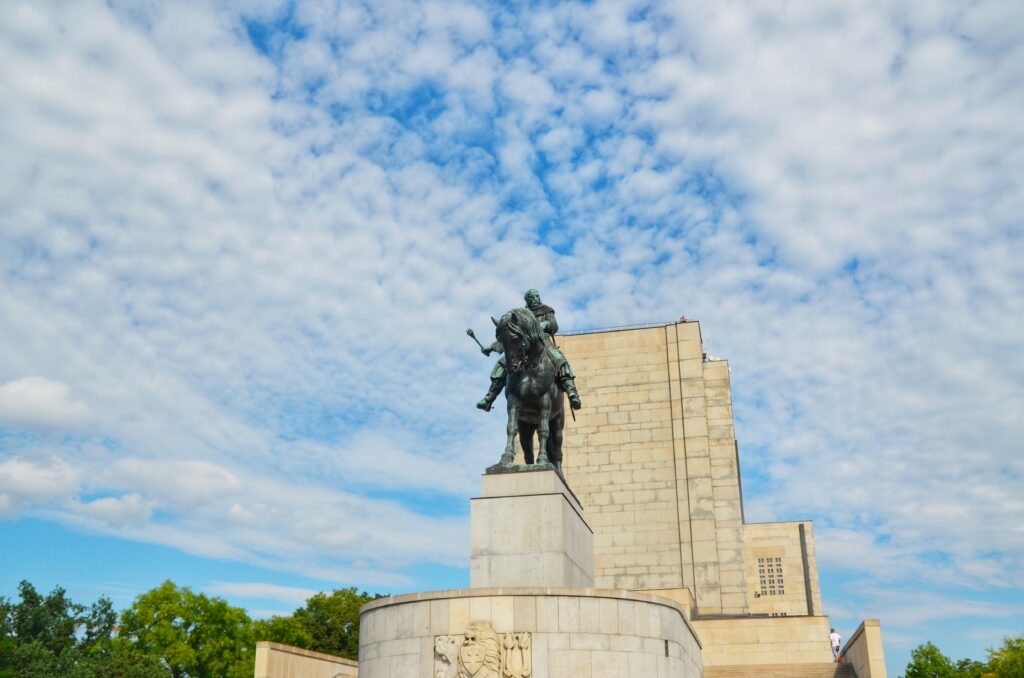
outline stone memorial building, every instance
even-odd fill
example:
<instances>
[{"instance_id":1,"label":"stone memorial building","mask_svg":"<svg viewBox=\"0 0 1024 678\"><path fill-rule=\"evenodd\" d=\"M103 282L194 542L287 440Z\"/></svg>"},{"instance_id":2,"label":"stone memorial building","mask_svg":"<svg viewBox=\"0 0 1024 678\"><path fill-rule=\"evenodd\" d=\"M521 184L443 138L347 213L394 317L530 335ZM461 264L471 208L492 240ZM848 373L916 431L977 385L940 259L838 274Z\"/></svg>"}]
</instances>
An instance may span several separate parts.
<instances>
[{"instance_id":1,"label":"stone memorial building","mask_svg":"<svg viewBox=\"0 0 1024 678\"><path fill-rule=\"evenodd\" d=\"M558 343L576 367L578 385L586 404L566 431L565 477L582 504L594 533L595 587L648 592L678 601L686 609L703 645L703 666L761 665L828 662L833 658L826 642L830 626L822 606L811 521L748 523L745 519L740 471L741 458L733 419L729 363L725 360L709 359L704 351L699 322L682 322L649 327L560 335ZM858 670L858 677L885 675L876 620L864 623L875 648L872 671Z\"/></svg>"},{"instance_id":2,"label":"stone memorial building","mask_svg":"<svg viewBox=\"0 0 1024 678\"><path fill-rule=\"evenodd\" d=\"M698 322L680 323L558 336L559 344L574 366L583 407L566 423L564 476L550 466L497 465L483 476L482 495L471 500L471 572L469 589L404 594L371 602L361 609L360 678L887 678L878 620L866 620L848 640L838 663L828 644L829 620L822 609L811 522L748 523L745 519L728 362L705 357Z\"/></svg>"}]
</instances>

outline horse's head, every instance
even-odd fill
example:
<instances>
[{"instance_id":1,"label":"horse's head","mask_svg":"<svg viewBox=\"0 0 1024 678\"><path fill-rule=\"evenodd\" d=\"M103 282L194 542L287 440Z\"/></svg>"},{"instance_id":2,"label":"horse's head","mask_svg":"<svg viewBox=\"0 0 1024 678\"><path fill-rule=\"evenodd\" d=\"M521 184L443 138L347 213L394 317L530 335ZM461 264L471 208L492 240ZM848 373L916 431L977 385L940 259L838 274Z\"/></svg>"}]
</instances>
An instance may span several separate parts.
<instances>
[{"instance_id":1,"label":"horse's head","mask_svg":"<svg viewBox=\"0 0 1024 678\"><path fill-rule=\"evenodd\" d=\"M528 363L534 363L544 352L544 339L543 332L539 323L531 310L527 308L521 307L512 309L501 316L501 320L495 321L496 327L496 337L502 344L506 352L508 367L515 372L520 370Z\"/></svg>"}]
</instances>

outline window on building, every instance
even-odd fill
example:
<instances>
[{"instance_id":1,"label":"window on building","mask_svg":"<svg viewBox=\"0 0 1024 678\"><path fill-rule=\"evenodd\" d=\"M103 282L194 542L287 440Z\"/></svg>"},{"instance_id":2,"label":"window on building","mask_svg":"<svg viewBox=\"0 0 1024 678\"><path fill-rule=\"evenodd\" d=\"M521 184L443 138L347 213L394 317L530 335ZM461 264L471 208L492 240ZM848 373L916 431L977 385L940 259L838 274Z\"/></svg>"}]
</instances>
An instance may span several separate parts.
<instances>
[{"instance_id":1,"label":"window on building","mask_svg":"<svg viewBox=\"0 0 1024 678\"><path fill-rule=\"evenodd\" d=\"M782 565L780 557L769 557L765 558L758 558L758 570L760 586L760 596L766 596L785 595L784 586Z\"/></svg>"}]
</instances>

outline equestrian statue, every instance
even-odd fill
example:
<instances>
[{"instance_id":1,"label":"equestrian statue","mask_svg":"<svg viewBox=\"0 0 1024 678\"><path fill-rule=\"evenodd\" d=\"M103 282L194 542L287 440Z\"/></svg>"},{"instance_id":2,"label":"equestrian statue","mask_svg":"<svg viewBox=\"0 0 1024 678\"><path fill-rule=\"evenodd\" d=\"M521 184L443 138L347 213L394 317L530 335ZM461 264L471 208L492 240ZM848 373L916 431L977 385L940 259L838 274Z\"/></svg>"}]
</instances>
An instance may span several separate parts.
<instances>
[{"instance_id":1,"label":"equestrian statue","mask_svg":"<svg viewBox=\"0 0 1024 678\"><path fill-rule=\"evenodd\" d=\"M503 388L506 393L508 417L506 446L499 463L487 470L498 471L512 466L515 454L515 438L518 432L527 465L535 463L533 436L537 434L539 444L536 464L550 463L561 473L562 451L562 437L565 419L563 391L567 396L572 409L579 409L582 405L575 383L575 375L568 361L555 343L554 336L558 330L554 309L542 303L537 289L529 289L525 295L526 307L509 310L498 320L492 319L495 325L496 341L480 350L488 356L495 352L501 355L491 374L491 387L476 407L488 412ZM476 340L472 330L466 332Z\"/></svg>"}]
</instances>

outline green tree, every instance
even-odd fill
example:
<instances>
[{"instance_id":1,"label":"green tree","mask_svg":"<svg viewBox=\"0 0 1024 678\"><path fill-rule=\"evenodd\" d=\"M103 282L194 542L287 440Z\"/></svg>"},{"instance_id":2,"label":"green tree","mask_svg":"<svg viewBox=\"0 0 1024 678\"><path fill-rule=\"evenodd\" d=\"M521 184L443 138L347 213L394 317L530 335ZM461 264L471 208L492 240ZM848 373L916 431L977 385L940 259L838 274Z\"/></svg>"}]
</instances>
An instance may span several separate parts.
<instances>
[{"instance_id":1,"label":"green tree","mask_svg":"<svg viewBox=\"0 0 1024 678\"><path fill-rule=\"evenodd\" d=\"M60 586L44 597L29 582L20 583L17 603L0 597L0 678L248 678L252 676L255 640L267 640L357 658L359 640L359 607L381 596L358 592L354 587L315 595L292 615L253 622L244 611L218 598L208 597L167 581L135 599L133 605L118 616L110 600L103 596L89 607L72 602Z\"/></svg>"},{"instance_id":2,"label":"green tree","mask_svg":"<svg viewBox=\"0 0 1024 678\"><path fill-rule=\"evenodd\" d=\"M944 655L933 643L928 642L913 649L911 660L907 666L905 678L957 678L956 670L949 658Z\"/></svg>"},{"instance_id":3,"label":"green tree","mask_svg":"<svg viewBox=\"0 0 1024 678\"><path fill-rule=\"evenodd\" d=\"M42 642L35 640L17 644L5 663L5 675L14 678L56 678L60 675L61 663L56 655Z\"/></svg>"},{"instance_id":4,"label":"green tree","mask_svg":"<svg viewBox=\"0 0 1024 678\"><path fill-rule=\"evenodd\" d=\"M113 638L117 617L110 600L103 596L89 608L72 602L60 587L43 597L30 583L22 581L19 587L20 600L16 603L0 599L0 678L63 678L70 675L79 678L170 678L170 673L157 658L144 656L128 644Z\"/></svg>"},{"instance_id":5,"label":"green tree","mask_svg":"<svg viewBox=\"0 0 1024 678\"><path fill-rule=\"evenodd\" d=\"M162 658L175 678L251 678L254 658L253 623L244 610L231 606L222 599L194 593L186 587L179 587L166 580L162 585L139 596L131 607L121 614L121 637L135 644L136 648L145 654Z\"/></svg>"},{"instance_id":6,"label":"green tree","mask_svg":"<svg viewBox=\"0 0 1024 678\"><path fill-rule=\"evenodd\" d=\"M13 626L13 615L14 605L6 598L0 598L0 678L8 678L13 675L10 666L10 658L13 654L17 646L17 640L14 635Z\"/></svg>"},{"instance_id":7,"label":"green tree","mask_svg":"<svg viewBox=\"0 0 1024 678\"><path fill-rule=\"evenodd\" d=\"M359 610L362 605L383 596L359 592L352 587L337 590L330 594L319 593L308 599L305 606L295 611L294 618L305 627L312 639L309 649L354 659L358 659L359 637Z\"/></svg>"},{"instance_id":8,"label":"green tree","mask_svg":"<svg viewBox=\"0 0 1024 678\"><path fill-rule=\"evenodd\" d=\"M106 647L114 635L117 627L118 613L114 610L111 600L105 597L100 597L81 618L82 626L80 636L80 643L83 648L89 651Z\"/></svg>"},{"instance_id":9,"label":"green tree","mask_svg":"<svg viewBox=\"0 0 1024 678\"><path fill-rule=\"evenodd\" d=\"M33 641L17 646L11 656L7 676L14 678L66 678L71 675L77 678L171 678L171 672L159 658L141 654L129 644L114 640L92 653L86 653L80 648L69 648L57 656L39 641Z\"/></svg>"},{"instance_id":10,"label":"green tree","mask_svg":"<svg viewBox=\"0 0 1024 678\"><path fill-rule=\"evenodd\" d=\"M64 664L73 663L78 654L78 639L75 632L83 624L85 608L70 601L62 588L58 587L46 596L41 595L32 584L24 580L19 583L19 600L15 603L6 599L0 600L0 678L46 677L61 675Z\"/></svg>"},{"instance_id":11,"label":"green tree","mask_svg":"<svg viewBox=\"0 0 1024 678\"><path fill-rule=\"evenodd\" d=\"M958 678L981 678L989 673L986 665L978 661L969 658L965 658L956 662L954 666L955 671L954 675Z\"/></svg>"},{"instance_id":12,"label":"green tree","mask_svg":"<svg viewBox=\"0 0 1024 678\"><path fill-rule=\"evenodd\" d=\"M275 616L268 619L259 620L255 622L255 641L261 641L266 640L301 648L310 649L313 644L313 637L303 624L293 616Z\"/></svg>"},{"instance_id":13,"label":"green tree","mask_svg":"<svg viewBox=\"0 0 1024 678\"><path fill-rule=\"evenodd\" d=\"M41 645L56 656L77 645L76 631L84 621L85 606L76 604L69 600L64 589L57 587L49 594L44 597L27 581L22 580L19 585L20 602L12 609L12 629L20 645L33 642Z\"/></svg>"},{"instance_id":14,"label":"green tree","mask_svg":"<svg viewBox=\"0 0 1024 678\"><path fill-rule=\"evenodd\" d=\"M73 672L67 672L61 675L73 675L77 678L172 678L171 670L160 657L145 654L134 647L132 643L115 638L108 643L95 647L93 651L79 658Z\"/></svg>"},{"instance_id":15,"label":"green tree","mask_svg":"<svg viewBox=\"0 0 1024 678\"><path fill-rule=\"evenodd\" d=\"M998 678L1024 678L1024 634L1015 638L1005 638L1002 646L996 649L989 649L989 670Z\"/></svg>"}]
</instances>

